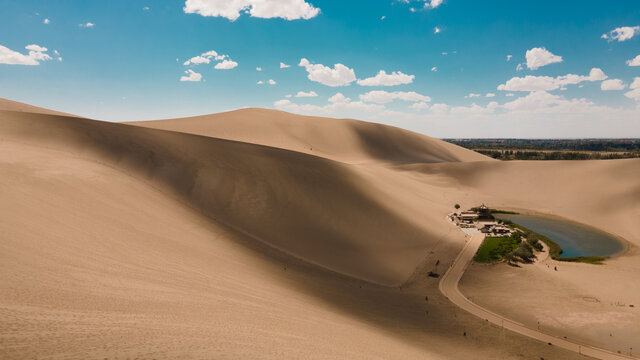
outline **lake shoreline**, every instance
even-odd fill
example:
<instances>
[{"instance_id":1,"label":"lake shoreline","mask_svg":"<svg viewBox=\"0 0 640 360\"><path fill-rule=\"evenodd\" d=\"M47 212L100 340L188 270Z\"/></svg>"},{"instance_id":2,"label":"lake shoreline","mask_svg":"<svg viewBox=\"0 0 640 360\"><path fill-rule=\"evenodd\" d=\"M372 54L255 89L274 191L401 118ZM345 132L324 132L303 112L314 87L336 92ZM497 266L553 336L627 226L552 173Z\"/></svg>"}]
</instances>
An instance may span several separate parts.
<instances>
[{"instance_id":1,"label":"lake shoreline","mask_svg":"<svg viewBox=\"0 0 640 360\"><path fill-rule=\"evenodd\" d=\"M507 207L499 209L501 211L512 211L518 214L503 214L499 213L494 215L496 219L506 220L510 220L518 227L532 232L539 236L545 242L550 241L561 250L557 256L554 256L554 260L566 262L574 262L591 263L598 258L602 261L609 260L622 256L629 252L631 244L622 237L603 230L588 224L583 223L560 216L526 209L512 208ZM605 255L594 255L562 256L565 251L561 244L555 240L535 230L521 224L508 217L513 216L528 216L544 218L551 220L569 223L593 232L602 234L614 240L621 246L621 250ZM553 245L547 244L551 249ZM603 262L595 262L601 264Z\"/></svg>"}]
</instances>

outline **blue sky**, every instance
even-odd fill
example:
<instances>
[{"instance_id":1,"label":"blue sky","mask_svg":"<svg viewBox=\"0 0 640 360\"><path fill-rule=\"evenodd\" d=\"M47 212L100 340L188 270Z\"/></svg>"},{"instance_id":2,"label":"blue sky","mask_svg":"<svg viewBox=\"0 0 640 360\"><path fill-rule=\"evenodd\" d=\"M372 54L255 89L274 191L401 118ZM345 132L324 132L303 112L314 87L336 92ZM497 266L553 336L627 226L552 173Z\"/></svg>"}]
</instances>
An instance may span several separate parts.
<instances>
[{"instance_id":1,"label":"blue sky","mask_svg":"<svg viewBox=\"0 0 640 360\"><path fill-rule=\"evenodd\" d=\"M168 118L218 112L244 107L274 108L304 114L355 118L389 124L440 137L640 137L640 2L620 0L607 5L600 1L473 1L451 0L408 1L238 0L236 9L230 1L216 0L0 1L0 97L110 121Z\"/></svg>"}]
</instances>

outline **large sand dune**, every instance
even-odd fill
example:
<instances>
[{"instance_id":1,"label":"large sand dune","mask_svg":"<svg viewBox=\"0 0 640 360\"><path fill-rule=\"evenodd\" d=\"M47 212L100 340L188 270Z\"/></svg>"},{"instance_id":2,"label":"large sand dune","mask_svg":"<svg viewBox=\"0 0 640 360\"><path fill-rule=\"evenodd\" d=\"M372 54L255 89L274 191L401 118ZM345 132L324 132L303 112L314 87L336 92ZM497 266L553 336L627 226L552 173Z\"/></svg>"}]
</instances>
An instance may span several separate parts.
<instances>
[{"instance_id":1,"label":"large sand dune","mask_svg":"<svg viewBox=\"0 0 640 360\"><path fill-rule=\"evenodd\" d=\"M464 235L444 220L454 203L473 205L480 200L553 212L582 220L608 197L617 213L597 224L603 226L622 224L637 211L637 204L625 196L637 196L637 162L570 163L553 168L564 181L540 183L554 189L548 199L532 195L539 182L527 180L544 169L525 163L503 164L440 141L398 129L355 121L304 117L267 110L251 109L216 115L143 124L116 124L71 117L3 101L0 110L0 339L0 358L177 358L521 358L572 359L580 356L505 332L459 310L438 293L437 280L426 277L428 271L443 272L464 244ZM610 183L613 189L586 200L580 191L595 190L600 182ZM501 174L518 179L514 185L500 178ZM571 184L590 175L586 186ZM632 229L629 225L618 233L628 237ZM518 186L530 194L518 199ZM552 198L553 194L566 196L565 200ZM615 174L594 176L608 170Z\"/></svg>"},{"instance_id":2,"label":"large sand dune","mask_svg":"<svg viewBox=\"0 0 640 360\"><path fill-rule=\"evenodd\" d=\"M488 161L488 157L443 141L394 127L348 119L338 119L296 115L276 110L249 108L224 113L186 118L152 121L146 121L131 123L140 126L175 131L260 144L312 154L345 162L361 162L382 161L394 163L426 163L460 161Z\"/></svg>"}]
</instances>

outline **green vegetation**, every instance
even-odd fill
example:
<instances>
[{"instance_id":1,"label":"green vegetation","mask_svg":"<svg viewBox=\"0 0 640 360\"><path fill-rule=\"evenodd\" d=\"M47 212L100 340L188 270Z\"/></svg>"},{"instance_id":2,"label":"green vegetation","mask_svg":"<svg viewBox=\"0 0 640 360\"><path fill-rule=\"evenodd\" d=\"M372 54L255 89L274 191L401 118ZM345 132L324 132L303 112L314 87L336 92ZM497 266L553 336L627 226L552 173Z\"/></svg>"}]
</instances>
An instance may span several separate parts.
<instances>
[{"instance_id":1,"label":"green vegetation","mask_svg":"<svg viewBox=\"0 0 640 360\"><path fill-rule=\"evenodd\" d=\"M446 139L444 140L497 159L504 160L590 160L632 158L640 157L640 139L511 139Z\"/></svg>"},{"instance_id":2,"label":"green vegetation","mask_svg":"<svg viewBox=\"0 0 640 360\"><path fill-rule=\"evenodd\" d=\"M460 209L461 206L459 204L455 204L454 207L456 210Z\"/></svg>"},{"instance_id":3,"label":"green vegetation","mask_svg":"<svg viewBox=\"0 0 640 360\"><path fill-rule=\"evenodd\" d=\"M522 241L521 238L522 234L519 232L515 232L509 237L486 237L473 259L478 262L496 262L505 259L505 255L509 254L518 248Z\"/></svg>"},{"instance_id":4,"label":"green vegetation","mask_svg":"<svg viewBox=\"0 0 640 360\"><path fill-rule=\"evenodd\" d=\"M490 213L493 214L507 214L518 215L519 213L517 212L504 210L494 209L490 209Z\"/></svg>"}]
</instances>

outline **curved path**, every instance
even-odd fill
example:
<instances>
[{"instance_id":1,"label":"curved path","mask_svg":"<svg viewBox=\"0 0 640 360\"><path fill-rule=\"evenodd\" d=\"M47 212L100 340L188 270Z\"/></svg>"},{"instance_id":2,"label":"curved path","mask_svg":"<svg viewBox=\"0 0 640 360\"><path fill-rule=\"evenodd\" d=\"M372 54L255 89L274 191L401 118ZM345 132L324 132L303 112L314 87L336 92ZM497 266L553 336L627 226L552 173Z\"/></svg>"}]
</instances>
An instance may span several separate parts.
<instances>
[{"instance_id":1,"label":"curved path","mask_svg":"<svg viewBox=\"0 0 640 360\"><path fill-rule=\"evenodd\" d=\"M472 260L477 250L484 239L484 233L473 233L452 265L443 276L439 284L440 291L454 304L472 314L504 328L540 341L585 355L601 359L638 359L627 355L621 354L595 347L575 341L559 337L542 332L496 314L472 302L463 295L458 288L458 284L464 272Z\"/></svg>"}]
</instances>

